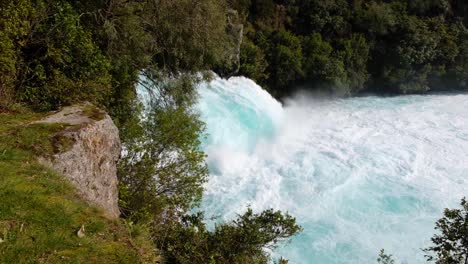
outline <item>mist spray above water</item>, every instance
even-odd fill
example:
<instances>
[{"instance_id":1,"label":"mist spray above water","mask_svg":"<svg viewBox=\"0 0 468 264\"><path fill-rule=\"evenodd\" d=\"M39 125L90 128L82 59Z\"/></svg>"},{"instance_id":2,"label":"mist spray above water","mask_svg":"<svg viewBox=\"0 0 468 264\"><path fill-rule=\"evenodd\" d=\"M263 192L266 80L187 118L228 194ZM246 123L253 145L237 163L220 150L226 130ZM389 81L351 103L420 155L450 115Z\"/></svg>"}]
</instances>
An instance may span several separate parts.
<instances>
[{"instance_id":1,"label":"mist spray above water","mask_svg":"<svg viewBox=\"0 0 468 264\"><path fill-rule=\"evenodd\" d=\"M197 107L207 125L207 136L203 144L211 174L202 205L207 215L222 215L226 221L250 206L257 211L271 207L292 213L304 229L303 233L293 239L292 243L283 246L274 254L286 256L293 263L375 263L380 248L397 256L399 263L424 263L422 248L430 244L434 223L442 214L443 208L457 206L459 200L468 193L468 95L436 95L389 97L368 97L316 101L306 96L298 96L282 105L252 81L241 76L226 80L218 78L199 87L200 101Z\"/></svg>"}]
</instances>

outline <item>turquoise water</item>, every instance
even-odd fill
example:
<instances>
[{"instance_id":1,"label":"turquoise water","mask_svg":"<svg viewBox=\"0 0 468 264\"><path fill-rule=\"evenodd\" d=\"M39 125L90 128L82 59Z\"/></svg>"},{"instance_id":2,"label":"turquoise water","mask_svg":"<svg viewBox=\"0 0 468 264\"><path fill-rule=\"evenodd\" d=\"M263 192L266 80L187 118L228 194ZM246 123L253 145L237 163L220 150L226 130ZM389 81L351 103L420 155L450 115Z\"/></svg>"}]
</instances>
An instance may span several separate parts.
<instances>
[{"instance_id":1,"label":"turquoise water","mask_svg":"<svg viewBox=\"0 0 468 264\"><path fill-rule=\"evenodd\" d=\"M198 109L207 125L207 137L203 143L211 173L202 205L208 216L223 215L223 220L230 220L250 206L257 211L271 207L290 212L304 228L304 232L271 254L285 256L292 263L376 263L377 254L382 247L397 256L398 263L424 263L424 253L419 249L429 245L435 221L441 216L443 208L456 206L462 197L468 195L468 95L436 95L393 97L389 98L373 97L327 100L315 100L306 95L299 95L281 104L249 79L238 77L228 80L216 79L210 83L201 85Z\"/></svg>"}]
</instances>

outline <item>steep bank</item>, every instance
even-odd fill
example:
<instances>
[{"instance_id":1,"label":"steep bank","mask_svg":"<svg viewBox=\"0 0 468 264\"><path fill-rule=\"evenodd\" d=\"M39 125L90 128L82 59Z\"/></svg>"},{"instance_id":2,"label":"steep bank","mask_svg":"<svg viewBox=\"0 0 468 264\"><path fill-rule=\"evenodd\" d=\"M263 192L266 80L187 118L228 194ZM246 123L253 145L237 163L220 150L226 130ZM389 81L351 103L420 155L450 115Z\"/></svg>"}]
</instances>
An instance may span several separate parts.
<instances>
[{"instance_id":1,"label":"steep bank","mask_svg":"<svg viewBox=\"0 0 468 264\"><path fill-rule=\"evenodd\" d=\"M129 225L118 219L113 220L109 219L109 212L88 204L81 198L84 189L76 190L77 182L72 184L63 176L38 162L38 156L50 160L56 157L63 159L77 148L76 143L63 134L72 128L81 128L76 126L57 123L40 123L34 122L44 118L44 115L27 113L22 114L0 114L0 196L3 200L0 204L0 263L147 263L154 263L154 251L145 229L138 226ZM91 135L91 126L84 129L75 135ZM98 144L88 144L89 151L95 153L104 149L92 149ZM107 161L115 159L111 152ZM95 189L90 192L96 194ZM98 155L107 155L103 152Z\"/></svg>"}]
</instances>

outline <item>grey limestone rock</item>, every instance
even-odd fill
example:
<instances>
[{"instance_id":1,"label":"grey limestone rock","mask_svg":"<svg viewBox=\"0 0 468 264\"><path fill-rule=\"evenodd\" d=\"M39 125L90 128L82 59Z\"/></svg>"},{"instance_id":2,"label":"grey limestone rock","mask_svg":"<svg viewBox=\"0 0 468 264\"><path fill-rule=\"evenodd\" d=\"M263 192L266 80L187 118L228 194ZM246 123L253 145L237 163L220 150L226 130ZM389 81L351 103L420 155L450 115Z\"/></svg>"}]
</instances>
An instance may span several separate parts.
<instances>
[{"instance_id":1,"label":"grey limestone rock","mask_svg":"<svg viewBox=\"0 0 468 264\"><path fill-rule=\"evenodd\" d=\"M89 203L96 205L104 209L109 218L118 218L120 213L118 206L118 188L117 169L116 164L120 156L121 150L121 144L119 136L119 132L112 120L105 112L100 111L88 104L67 107L56 113L38 122L41 123L66 123L72 125L65 130L62 135L70 139L70 145L67 149L48 158L43 158L40 160L71 181L71 182L77 189L80 196Z\"/></svg>"}]
</instances>

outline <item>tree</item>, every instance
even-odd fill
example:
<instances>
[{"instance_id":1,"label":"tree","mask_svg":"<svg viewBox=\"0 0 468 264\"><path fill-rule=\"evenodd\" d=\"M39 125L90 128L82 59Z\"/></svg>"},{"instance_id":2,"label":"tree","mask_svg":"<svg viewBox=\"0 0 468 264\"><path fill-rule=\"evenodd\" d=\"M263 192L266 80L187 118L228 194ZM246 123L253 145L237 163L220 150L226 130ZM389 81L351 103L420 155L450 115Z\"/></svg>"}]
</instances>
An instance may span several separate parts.
<instances>
[{"instance_id":1,"label":"tree","mask_svg":"<svg viewBox=\"0 0 468 264\"><path fill-rule=\"evenodd\" d=\"M380 264L395 264L395 262L392 257L392 255L389 255L385 253L384 249L381 249L380 254L379 252L379 257L377 258L377 262Z\"/></svg>"},{"instance_id":2,"label":"tree","mask_svg":"<svg viewBox=\"0 0 468 264\"><path fill-rule=\"evenodd\" d=\"M239 73L242 75L255 80L260 83L264 83L268 77L266 70L268 63L265 58L265 55L261 49L248 39L243 41L241 48L241 53L240 60L241 64Z\"/></svg>"},{"instance_id":3,"label":"tree","mask_svg":"<svg viewBox=\"0 0 468 264\"><path fill-rule=\"evenodd\" d=\"M18 101L24 102L33 108L41 110L49 110L78 101L87 100L94 102L102 102L110 89L109 61L93 40L92 33L80 24L80 14L66 1L51 1L43 0L37 1L24 0L20 1L12 1L7 4L2 4L0 23L6 30L0 34L2 53L0 59L3 63L0 72L5 73L0 90L1 94L3 89L7 91L7 95Z\"/></svg>"},{"instance_id":4,"label":"tree","mask_svg":"<svg viewBox=\"0 0 468 264\"><path fill-rule=\"evenodd\" d=\"M334 53L334 50L330 43L322 39L322 36L318 33L314 33L314 34L304 37L302 41L304 57L304 68L306 81L312 86L321 88L334 93L345 94L349 94L349 90L347 84L347 77L343 61L336 57Z\"/></svg>"},{"instance_id":5,"label":"tree","mask_svg":"<svg viewBox=\"0 0 468 264\"><path fill-rule=\"evenodd\" d=\"M432 16L444 15L450 11L450 5L449 0L410 0L412 1L408 1L410 11L415 13L419 15Z\"/></svg>"},{"instance_id":6,"label":"tree","mask_svg":"<svg viewBox=\"0 0 468 264\"><path fill-rule=\"evenodd\" d=\"M434 245L423 250L430 255L426 255L428 261L434 261L438 264L464 264L468 263L468 202L464 197L460 203L461 207L460 209L445 209L444 213L444 217L437 221L435 229L439 231L440 233L433 236L431 239Z\"/></svg>"},{"instance_id":7,"label":"tree","mask_svg":"<svg viewBox=\"0 0 468 264\"><path fill-rule=\"evenodd\" d=\"M367 71L367 64L369 56L369 50L370 48L364 36L359 34L353 34L351 38L340 41L341 50L339 52L339 56L343 62L347 75L348 95L354 94L363 89L365 84L369 80L369 75Z\"/></svg>"},{"instance_id":8,"label":"tree","mask_svg":"<svg viewBox=\"0 0 468 264\"><path fill-rule=\"evenodd\" d=\"M200 139L204 130L204 124L198 119L198 115L191 108L194 102L194 87L197 78L190 75L184 75L177 79L167 78L155 83L150 80L147 81L150 94L143 113L140 123L133 128L134 134L131 140L127 140L125 147L125 153L119 165L119 178L121 186L121 205L124 216L135 221L152 221L164 213L168 218L181 216L200 201L202 195L203 187L208 175L208 171L205 162L205 155L200 147Z\"/></svg>"},{"instance_id":9,"label":"tree","mask_svg":"<svg viewBox=\"0 0 468 264\"><path fill-rule=\"evenodd\" d=\"M398 14L394 7L396 3L376 2L372 1L364 6L359 5L356 7L355 18L354 16L355 23L359 29L367 31L369 35L374 36L379 35L381 36L386 35L395 31L398 21Z\"/></svg>"},{"instance_id":10,"label":"tree","mask_svg":"<svg viewBox=\"0 0 468 264\"><path fill-rule=\"evenodd\" d=\"M250 31L243 37L255 45L242 45L242 54L252 54L255 46L265 55L267 67L263 74L252 74L248 75L267 87L274 96L288 95L295 90L293 86L299 85L312 89L324 89L339 95L353 95L362 91L382 93L423 93L433 90L454 90L467 88L466 62L463 46L467 38L466 27L468 5L466 1L452 0L404 0L388 1L376 0L370 1L356 0L352 1L340 0L304 0L300 1L278 0L251 1L251 13L245 22ZM284 42L277 45L277 36L285 36L284 32L288 32L288 39L299 38L302 49L302 64L294 42ZM243 73L254 73L255 66L253 60L244 58L242 62L246 64ZM239 9L241 1L232 1ZM261 12L261 17L255 15Z\"/></svg>"},{"instance_id":11,"label":"tree","mask_svg":"<svg viewBox=\"0 0 468 264\"><path fill-rule=\"evenodd\" d=\"M295 1L289 8L294 25L293 32L303 35L311 34L317 32L332 37L340 36L345 33L350 29L349 27L348 18L350 14L349 10L350 10L348 2L344 0L304 0L302 1Z\"/></svg>"},{"instance_id":12,"label":"tree","mask_svg":"<svg viewBox=\"0 0 468 264\"><path fill-rule=\"evenodd\" d=\"M0 111L3 108L8 108L14 101L15 83L19 73L20 53L21 41L28 33L30 29L30 25L25 17L32 16L33 10L30 2L26 0L16 2L8 1L1 1L0 6L0 34L0 74L3 78L0 78Z\"/></svg>"},{"instance_id":13,"label":"tree","mask_svg":"<svg viewBox=\"0 0 468 264\"><path fill-rule=\"evenodd\" d=\"M153 57L153 64L160 70L170 73L177 73L178 71L193 72L210 69L218 63L223 61L224 57L224 50L229 41L226 32L226 2L217 0L149 0L144 7L144 11L142 15L142 21L145 31L149 32L150 36L154 39L156 47L156 52Z\"/></svg>"},{"instance_id":14,"label":"tree","mask_svg":"<svg viewBox=\"0 0 468 264\"><path fill-rule=\"evenodd\" d=\"M466 26L468 26L468 4L466 1L462 0L450 0L452 12L454 12L454 15L460 18L461 18L465 25Z\"/></svg>"},{"instance_id":15,"label":"tree","mask_svg":"<svg viewBox=\"0 0 468 264\"><path fill-rule=\"evenodd\" d=\"M250 6L251 7L250 11L250 15L253 21L258 22L261 24L267 22L267 24L272 21L264 21L272 18L272 14L274 14L275 9L275 5L274 0L253 0Z\"/></svg>"},{"instance_id":16,"label":"tree","mask_svg":"<svg viewBox=\"0 0 468 264\"><path fill-rule=\"evenodd\" d=\"M228 3L230 7L238 11L239 12L241 17L245 19L249 14L250 9L252 4L252 0L227 0Z\"/></svg>"},{"instance_id":17,"label":"tree","mask_svg":"<svg viewBox=\"0 0 468 264\"><path fill-rule=\"evenodd\" d=\"M269 43L269 47L267 55L268 61L268 70L270 73L270 78L268 84L270 88L271 86L278 95L282 95L286 94L286 89L296 81L301 79L303 76L302 64L303 60L301 42L299 38L290 32L284 30L280 30L271 34L268 39Z\"/></svg>"}]
</instances>

